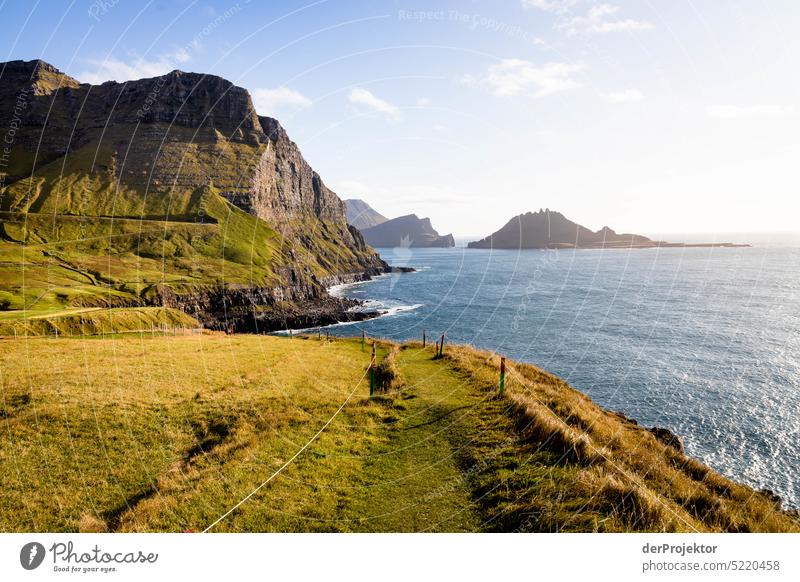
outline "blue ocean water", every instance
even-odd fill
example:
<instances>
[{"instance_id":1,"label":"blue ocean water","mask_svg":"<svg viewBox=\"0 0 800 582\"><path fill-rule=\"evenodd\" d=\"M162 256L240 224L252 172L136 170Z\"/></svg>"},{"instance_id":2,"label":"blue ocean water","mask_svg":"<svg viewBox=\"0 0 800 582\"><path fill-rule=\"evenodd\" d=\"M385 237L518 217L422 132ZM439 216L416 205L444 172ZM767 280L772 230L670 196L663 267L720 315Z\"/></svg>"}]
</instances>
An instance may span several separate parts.
<instances>
[{"instance_id":1,"label":"blue ocean water","mask_svg":"<svg viewBox=\"0 0 800 582\"><path fill-rule=\"evenodd\" d=\"M369 306L390 310L387 316L357 324L332 327L331 334L353 335L363 326L369 335L401 340L447 333L448 341L471 344L535 364L563 378L606 408L621 411L643 424L667 427L686 439L687 452L730 477L778 493L788 505L800 507L800 248L755 247L627 250L558 250L378 249L389 264L417 267L418 272L380 277L372 281L333 289L334 293L367 301Z\"/></svg>"}]
</instances>

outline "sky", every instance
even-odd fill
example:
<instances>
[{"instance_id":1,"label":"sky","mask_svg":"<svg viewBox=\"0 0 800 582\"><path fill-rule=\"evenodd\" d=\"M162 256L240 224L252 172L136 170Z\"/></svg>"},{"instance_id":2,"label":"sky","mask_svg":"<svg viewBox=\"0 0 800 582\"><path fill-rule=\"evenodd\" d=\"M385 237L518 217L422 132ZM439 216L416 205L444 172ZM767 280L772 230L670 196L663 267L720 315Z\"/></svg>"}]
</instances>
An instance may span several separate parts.
<instances>
[{"instance_id":1,"label":"sky","mask_svg":"<svg viewBox=\"0 0 800 582\"><path fill-rule=\"evenodd\" d=\"M649 234L684 232L797 231L800 206L800 3L795 0L545 0L379 1L215 2L204 0L0 2L4 33L0 39L0 60L41 58L82 82L122 81L158 75L176 69L220 75L249 90L259 113L278 118L326 183L343 198L362 198L388 218L410 213L430 217L439 232L486 236L520 213L549 207L588 227Z\"/></svg>"}]
</instances>

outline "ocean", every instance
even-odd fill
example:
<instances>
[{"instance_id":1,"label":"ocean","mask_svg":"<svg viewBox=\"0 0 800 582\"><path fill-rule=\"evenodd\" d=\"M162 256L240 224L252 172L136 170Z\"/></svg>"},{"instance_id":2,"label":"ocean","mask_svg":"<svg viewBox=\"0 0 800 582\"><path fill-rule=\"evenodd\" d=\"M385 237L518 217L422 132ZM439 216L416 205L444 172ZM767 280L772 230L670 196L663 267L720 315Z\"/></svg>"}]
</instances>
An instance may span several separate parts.
<instances>
[{"instance_id":1,"label":"ocean","mask_svg":"<svg viewBox=\"0 0 800 582\"><path fill-rule=\"evenodd\" d=\"M800 247L755 246L748 248L684 248L632 250L524 250L416 249L412 248L378 249L382 257L392 265L416 267L418 272L383 276L367 282L333 288L331 293L363 300L368 308L387 310L386 316L355 324L330 327L331 334L356 335L363 327L369 335L396 340L419 339L424 328L431 339L445 332L449 342L470 344L536 365L558 375L608 409L620 411L645 425L666 427L685 438L687 452L731 478L779 493L787 506L800 507Z\"/></svg>"}]
</instances>

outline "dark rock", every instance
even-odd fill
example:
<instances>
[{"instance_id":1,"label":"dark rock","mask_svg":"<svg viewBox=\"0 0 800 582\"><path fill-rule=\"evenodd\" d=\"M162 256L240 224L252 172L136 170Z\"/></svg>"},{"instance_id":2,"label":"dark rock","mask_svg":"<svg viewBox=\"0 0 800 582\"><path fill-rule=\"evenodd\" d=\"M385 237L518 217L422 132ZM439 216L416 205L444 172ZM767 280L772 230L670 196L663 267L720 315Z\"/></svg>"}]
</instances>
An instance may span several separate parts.
<instances>
[{"instance_id":1,"label":"dark rock","mask_svg":"<svg viewBox=\"0 0 800 582\"><path fill-rule=\"evenodd\" d=\"M776 506L781 507L783 502L782 498L777 494L771 490L766 488L763 488L758 491L769 498Z\"/></svg>"},{"instance_id":2,"label":"dark rock","mask_svg":"<svg viewBox=\"0 0 800 582\"><path fill-rule=\"evenodd\" d=\"M683 439L666 428L658 427L653 427L648 429L655 437L659 441L663 444L668 446L682 453L684 452L685 448Z\"/></svg>"},{"instance_id":3,"label":"dark rock","mask_svg":"<svg viewBox=\"0 0 800 582\"><path fill-rule=\"evenodd\" d=\"M638 426L638 422L636 420L629 417L623 413L618 411L608 411L615 416L620 420L625 423L632 424L630 425Z\"/></svg>"}]
</instances>

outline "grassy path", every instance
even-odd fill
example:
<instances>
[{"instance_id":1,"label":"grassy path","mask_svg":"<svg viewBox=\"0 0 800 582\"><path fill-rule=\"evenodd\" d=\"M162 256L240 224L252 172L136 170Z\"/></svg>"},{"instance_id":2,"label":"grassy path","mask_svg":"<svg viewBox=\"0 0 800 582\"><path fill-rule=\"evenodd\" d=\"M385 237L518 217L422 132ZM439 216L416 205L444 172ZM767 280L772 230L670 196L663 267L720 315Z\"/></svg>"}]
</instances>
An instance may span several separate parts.
<instances>
[{"instance_id":1,"label":"grassy path","mask_svg":"<svg viewBox=\"0 0 800 582\"><path fill-rule=\"evenodd\" d=\"M470 408L480 404L469 385L431 358L430 351L404 350L399 359L399 370L406 384L400 396L385 404L392 410L386 421L387 442L365 463L364 479L367 483L349 511L360 517L357 522L367 531L474 531L479 527L480 519L472 502L469 484L462 471L457 446L468 436L464 420L470 415Z\"/></svg>"},{"instance_id":2,"label":"grassy path","mask_svg":"<svg viewBox=\"0 0 800 582\"><path fill-rule=\"evenodd\" d=\"M238 507L213 528L213 532L448 531L666 531L690 529L796 531L796 518L778 512L773 500L729 481L657 441L649 431L601 409L557 379L528 366L516 363L508 398L496 398L497 367L487 364L488 354L452 345L443 360L414 344L401 347L382 369L397 372L393 389L370 400L365 374L371 355L357 340L236 335L154 336L143 334L100 339L34 338L0 341L0 531L202 531L233 507ZM377 355L381 361L392 347L381 343ZM600 446L612 462L591 454Z\"/></svg>"}]
</instances>

